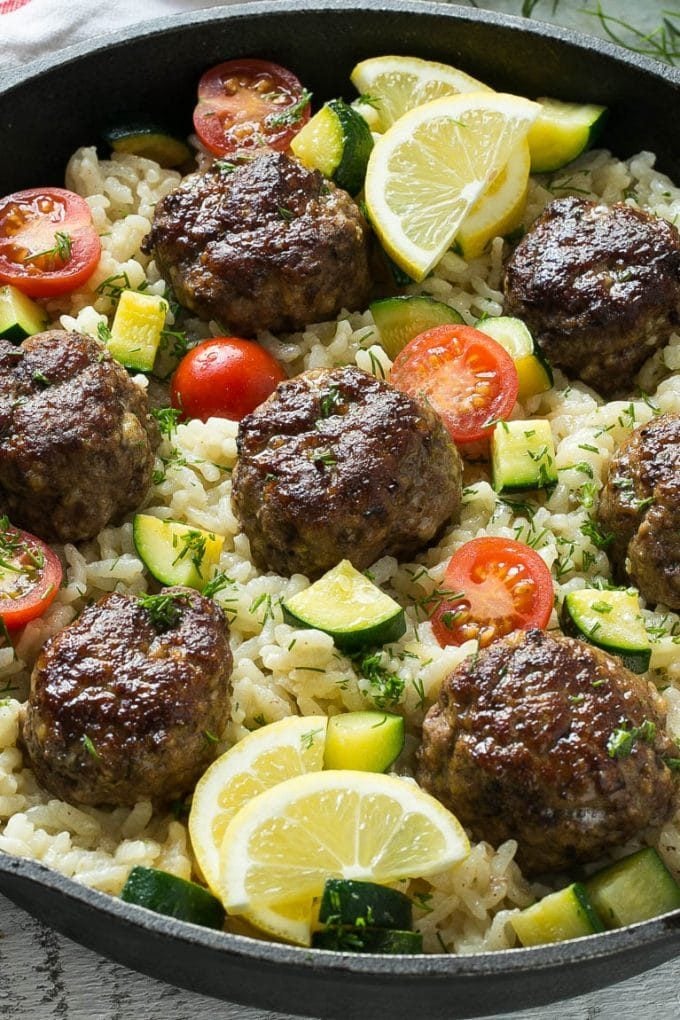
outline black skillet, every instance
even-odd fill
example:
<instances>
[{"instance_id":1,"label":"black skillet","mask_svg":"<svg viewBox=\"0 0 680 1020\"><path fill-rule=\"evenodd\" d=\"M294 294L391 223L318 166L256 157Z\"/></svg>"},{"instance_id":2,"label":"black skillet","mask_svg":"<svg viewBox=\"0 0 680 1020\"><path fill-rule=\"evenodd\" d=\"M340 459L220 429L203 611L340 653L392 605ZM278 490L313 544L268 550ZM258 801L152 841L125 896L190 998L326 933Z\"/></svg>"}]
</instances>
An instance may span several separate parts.
<instances>
[{"instance_id":1,"label":"black skillet","mask_svg":"<svg viewBox=\"0 0 680 1020\"><path fill-rule=\"evenodd\" d=\"M348 74L357 60L383 53L413 55L451 63L501 90L606 104L612 110L603 142L622 158L645 148L658 154L658 167L680 181L680 150L676 117L680 117L680 73L603 42L541 24L467 8L394 0L365 0L359 3L270 0L152 22L42 60L0 82L0 194L40 184L62 184L65 161L79 145L96 143L101 126L127 110L144 110L188 134L197 80L205 69L227 58L245 55L273 59L294 70L318 100L352 93ZM210 931L156 915L83 887L38 864L0 855L0 892L68 936L128 966L195 991L246 1004L308 1016L354 1018L469 1017L544 1004L627 978L675 956L680 939L680 911L622 930L550 946L465 957L384 957L316 952Z\"/></svg>"}]
</instances>

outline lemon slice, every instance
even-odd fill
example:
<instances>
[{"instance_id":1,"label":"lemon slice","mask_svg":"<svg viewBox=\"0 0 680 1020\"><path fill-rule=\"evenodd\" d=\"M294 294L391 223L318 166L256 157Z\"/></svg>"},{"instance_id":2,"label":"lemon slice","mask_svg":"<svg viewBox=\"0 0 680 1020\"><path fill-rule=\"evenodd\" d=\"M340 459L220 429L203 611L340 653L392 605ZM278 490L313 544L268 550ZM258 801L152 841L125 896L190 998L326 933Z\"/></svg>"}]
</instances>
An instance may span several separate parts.
<instances>
[{"instance_id":1,"label":"lemon slice","mask_svg":"<svg viewBox=\"0 0 680 1020\"><path fill-rule=\"evenodd\" d=\"M463 221L455 239L456 248L466 260L478 257L494 237L507 235L521 224L526 205L531 161L528 142L524 138L513 152L507 164L482 194Z\"/></svg>"},{"instance_id":2,"label":"lemon slice","mask_svg":"<svg viewBox=\"0 0 680 1020\"><path fill-rule=\"evenodd\" d=\"M424 876L438 872L468 856L469 842L459 821L435 799L410 782L386 775L348 770L329 770L301 775L257 796L238 812L227 828L221 848L221 899L228 910L239 913L272 903L309 904L322 893L326 880L332 877L372 881L384 884L404 878Z\"/></svg>"},{"instance_id":3,"label":"lemon slice","mask_svg":"<svg viewBox=\"0 0 680 1020\"><path fill-rule=\"evenodd\" d=\"M383 132L405 113L417 106L443 96L472 91L491 91L487 86L465 73L447 65L412 57L394 56L382 56L368 59L356 65L350 76L352 82L359 92L370 100L370 109L375 111L370 124L372 130ZM361 103L361 110L367 104Z\"/></svg>"},{"instance_id":4,"label":"lemon slice","mask_svg":"<svg viewBox=\"0 0 680 1020\"><path fill-rule=\"evenodd\" d=\"M472 92L434 100L405 114L383 135L379 137L369 159L365 187L365 197L370 220L384 248L398 265L415 280L422 280L450 246L467 214L485 189L504 167L539 113L539 105L518 96L489 92Z\"/></svg>"},{"instance_id":5,"label":"lemon slice","mask_svg":"<svg viewBox=\"0 0 680 1020\"><path fill-rule=\"evenodd\" d=\"M193 850L204 879L215 894L220 897L220 859L219 850L227 825L244 804L271 787L294 776L322 768L327 720L325 716L287 717L252 733L215 761L198 782L194 792L189 819L189 829ZM274 936L303 944L309 944L310 918L310 905L279 908L273 907L262 908L247 916L250 923Z\"/></svg>"}]
</instances>

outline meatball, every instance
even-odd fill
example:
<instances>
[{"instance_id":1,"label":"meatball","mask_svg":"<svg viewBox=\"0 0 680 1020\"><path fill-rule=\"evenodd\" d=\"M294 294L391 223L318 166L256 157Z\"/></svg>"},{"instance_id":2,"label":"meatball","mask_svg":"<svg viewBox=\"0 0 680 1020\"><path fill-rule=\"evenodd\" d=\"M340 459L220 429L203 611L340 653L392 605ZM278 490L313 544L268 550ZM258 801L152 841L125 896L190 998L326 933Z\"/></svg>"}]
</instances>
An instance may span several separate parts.
<instances>
[{"instance_id":1,"label":"meatball","mask_svg":"<svg viewBox=\"0 0 680 1020\"><path fill-rule=\"evenodd\" d=\"M314 321L332 318L343 308L353 310L364 306L370 290L368 227L356 203L346 193L282 153L269 151L226 172L217 165L205 174L190 176L158 203L151 232L144 243L145 251L153 250L163 276L172 286L179 302L205 319L216 319L226 328L249 337L262 330L297 330Z\"/></svg>"},{"instance_id":2,"label":"meatball","mask_svg":"<svg viewBox=\"0 0 680 1020\"><path fill-rule=\"evenodd\" d=\"M542 873L593 860L609 848L621 844L648 826L660 826L672 814L678 799L678 777L665 763L665 757L677 757L677 747L665 731L659 696L650 683L626 670L619 660L583 642L536 630L514 633L463 662L443 684L438 703L426 715L417 773L420 784L451 809L476 837L497 845L509 838L518 840L518 861L528 873Z\"/></svg>"},{"instance_id":3,"label":"meatball","mask_svg":"<svg viewBox=\"0 0 680 1020\"><path fill-rule=\"evenodd\" d=\"M346 557L360 571L383 555L409 556L429 543L460 510L462 467L459 455L436 413L428 406L353 366L329 370L309 371L279 385L273 395L239 424L238 444L239 457L233 479L232 506L250 542L253 558L261 568L287 575L298 571L316 578Z\"/></svg>"},{"instance_id":4,"label":"meatball","mask_svg":"<svg viewBox=\"0 0 680 1020\"><path fill-rule=\"evenodd\" d=\"M145 394L99 342L78 333L55 330L31 336L18 347L0 339L0 508L13 522L48 541L75 542L93 537L105 526L139 505L149 487L158 437L154 421L149 415Z\"/></svg>"},{"instance_id":5,"label":"meatball","mask_svg":"<svg viewBox=\"0 0 680 1020\"><path fill-rule=\"evenodd\" d=\"M37 779L47 790L68 802L93 805L131 805L143 798L164 802L188 793L215 755L215 739L222 733L229 716L232 659L225 616L216 603L187 588L169 588L145 606L145 599L113 592L85 609L79 618L47 642L34 667L22 735Z\"/></svg>"},{"instance_id":6,"label":"meatball","mask_svg":"<svg viewBox=\"0 0 680 1020\"><path fill-rule=\"evenodd\" d=\"M655 350L663 345L680 322L680 234L669 222L624 204L602 205L573 196L552 202L517 247L505 270L506 312L524 319L550 361L605 395L631 389L635 373Z\"/></svg>"},{"instance_id":7,"label":"meatball","mask_svg":"<svg viewBox=\"0 0 680 1020\"><path fill-rule=\"evenodd\" d=\"M608 476L600 498L598 517L602 529L613 537L608 551L621 579L630 578L649 603L660 603L680 611L680 415L666 414L635 429L614 455L610 463Z\"/></svg>"}]
</instances>

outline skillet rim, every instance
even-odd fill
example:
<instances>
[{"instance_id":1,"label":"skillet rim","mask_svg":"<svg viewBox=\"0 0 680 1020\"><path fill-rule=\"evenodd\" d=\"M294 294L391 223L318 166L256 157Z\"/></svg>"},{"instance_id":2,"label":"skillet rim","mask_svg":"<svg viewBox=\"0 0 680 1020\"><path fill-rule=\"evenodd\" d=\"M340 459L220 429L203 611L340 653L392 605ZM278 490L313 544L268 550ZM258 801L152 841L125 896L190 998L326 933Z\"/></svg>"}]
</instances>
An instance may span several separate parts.
<instances>
[{"instance_id":1,"label":"skillet rim","mask_svg":"<svg viewBox=\"0 0 680 1020\"><path fill-rule=\"evenodd\" d=\"M69 900L146 931L168 936L176 943L186 942L227 952L234 957L283 965L300 970L319 969L381 978L398 971L405 980L425 977L442 980L468 977L509 976L531 970L546 970L592 960L603 960L680 936L680 909L637 924L565 942L536 947L508 949L467 955L404 955L392 957L376 954L356 954L303 948L207 929L151 912L85 886L36 861L0 853L0 890L11 899L14 880L19 879L58 892ZM123 48L127 42L157 38L180 29L250 18L302 13L349 12L343 0L253 0L247 2L154 19L101 35L37 59L23 67L10 70L0 88L0 99L59 67L94 57L99 52ZM561 42L585 52L604 56L680 88L680 70L600 38L544 22L487 10L418 0L365 0L352 6L352 11L442 16L464 23L482 22L502 29Z\"/></svg>"},{"instance_id":2,"label":"skillet rim","mask_svg":"<svg viewBox=\"0 0 680 1020\"><path fill-rule=\"evenodd\" d=\"M136 41L186 27L249 16L291 13L322 13L331 10L348 12L345 0L326 0L325 4L314 0L246 0L246 2L204 9L180 15L171 15L136 23L114 32L100 34L89 40L77 43L33 60L23 68L9 70L7 84L0 84L0 96L45 73L103 50L121 46L132 39ZM539 20L534 21L520 16L454 4L438 3L433 0L363 0L351 9L444 16L467 22L480 22L564 42L587 51L595 51L658 77L666 78L680 88L680 68L676 68L599 37Z\"/></svg>"}]
</instances>

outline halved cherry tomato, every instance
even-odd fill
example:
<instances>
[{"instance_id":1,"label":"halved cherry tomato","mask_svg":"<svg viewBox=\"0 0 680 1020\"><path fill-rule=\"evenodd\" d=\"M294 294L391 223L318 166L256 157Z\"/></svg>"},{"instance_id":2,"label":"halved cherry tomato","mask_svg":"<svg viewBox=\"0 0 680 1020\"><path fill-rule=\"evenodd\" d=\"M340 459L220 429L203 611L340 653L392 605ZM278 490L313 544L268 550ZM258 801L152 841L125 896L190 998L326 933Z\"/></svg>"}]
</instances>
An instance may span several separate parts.
<instances>
[{"instance_id":1,"label":"halved cherry tomato","mask_svg":"<svg viewBox=\"0 0 680 1020\"><path fill-rule=\"evenodd\" d=\"M453 324L436 327L420 334L408 343L398 355L391 370L390 383L412 396L424 396L440 416L454 441L458 443L474 442L489 436L496 421L509 415L517 399L519 385L517 372L513 360L501 345L473 327Z\"/></svg>"},{"instance_id":2,"label":"halved cherry tomato","mask_svg":"<svg viewBox=\"0 0 680 1020\"><path fill-rule=\"evenodd\" d=\"M11 525L5 516L0 521L0 616L8 629L15 629L44 613L56 596L62 581L63 573L60 561L50 547L36 537Z\"/></svg>"},{"instance_id":3,"label":"halved cherry tomato","mask_svg":"<svg viewBox=\"0 0 680 1020\"><path fill-rule=\"evenodd\" d=\"M196 418L205 421L210 417L220 417L238 421L266 399L286 376L278 362L256 342L233 337L217 337L201 343L190 351L180 362L171 381L171 405L182 411L184 418Z\"/></svg>"},{"instance_id":4,"label":"halved cherry tomato","mask_svg":"<svg viewBox=\"0 0 680 1020\"><path fill-rule=\"evenodd\" d=\"M470 639L478 639L481 648L512 631L546 627L551 615L554 599L554 588L551 574L543 559L530 547L511 539L496 537L483 537L466 542L451 558L445 574L444 585L452 594L438 605L431 618L433 631L440 645L459 645Z\"/></svg>"},{"instance_id":5,"label":"halved cherry tomato","mask_svg":"<svg viewBox=\"0 0 680 1020\"><path fill-rule=\"evenodd\" d=\"M101 244L93 224L89 206L80 196L65 189L47 187L23 190L0 199L0 283L11 284L29 296L46 297L73 291L91 276L100 260Z\"/></svg>"},{"instance_id":6,"label":"halved cherry tomato","mask_svg":"<svg viewBox=\"0 0 680 1020\"><path fill-rule=\"evenodd\" d=\"M293 73L275 63L253 59L239 59L220 64L205 73L200 80L198 88L199 101L194 112L194 127L201 141L213 154L221 156L264 146L283 151L310 117L310 96Z\"/></svg>"}]
</instances>

